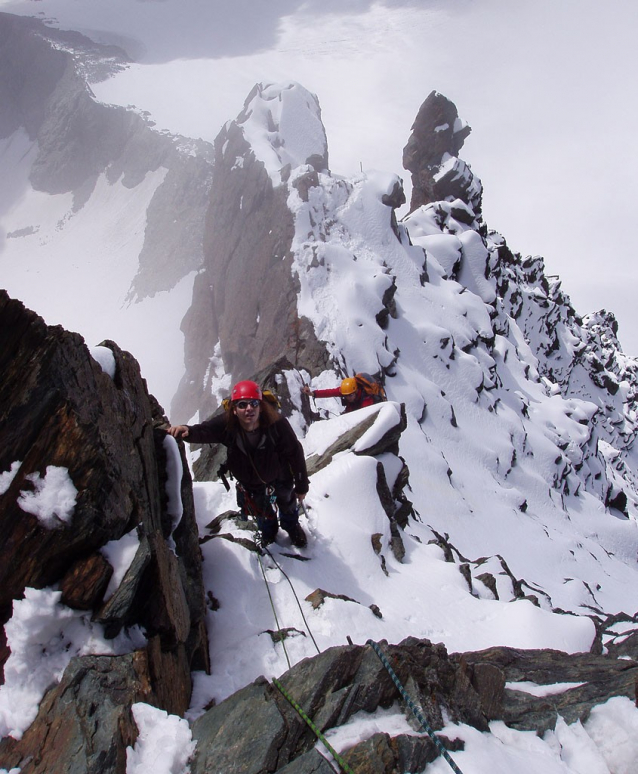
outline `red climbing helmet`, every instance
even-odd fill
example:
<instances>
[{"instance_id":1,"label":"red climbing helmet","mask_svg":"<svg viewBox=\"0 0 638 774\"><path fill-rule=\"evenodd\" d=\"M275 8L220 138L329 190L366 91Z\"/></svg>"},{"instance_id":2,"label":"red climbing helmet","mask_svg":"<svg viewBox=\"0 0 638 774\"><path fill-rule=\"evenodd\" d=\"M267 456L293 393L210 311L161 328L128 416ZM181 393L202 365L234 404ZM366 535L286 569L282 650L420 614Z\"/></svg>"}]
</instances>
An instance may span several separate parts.
<instances>
[{"instance_id":1,"label":"red climbing helmet","mask_svg":"<svg viewBox=\"0 0 638 774\"><path fill-rule=\"evenodd\" d=\"M253 399L262 400L262 391L258 384L253 381L246 380L238 382L232 389L231 396L231 401L236 401L244 399Z\"/></svg>"}]
</instances>

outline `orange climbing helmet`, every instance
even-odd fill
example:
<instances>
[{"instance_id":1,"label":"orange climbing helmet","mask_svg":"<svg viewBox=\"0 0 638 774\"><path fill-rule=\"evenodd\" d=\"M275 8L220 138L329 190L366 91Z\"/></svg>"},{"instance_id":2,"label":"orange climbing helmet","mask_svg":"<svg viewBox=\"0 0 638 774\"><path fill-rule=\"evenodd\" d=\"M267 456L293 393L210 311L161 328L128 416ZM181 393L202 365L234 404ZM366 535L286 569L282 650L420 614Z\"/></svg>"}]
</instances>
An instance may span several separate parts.
<instances>
[{"instance_id":1,"label":"orange climbing helmet","mask_svg":"<svg viewBox=\"0 0 638 774\"><path fill-rule=\"evenodd\" d=\"M231 392L231 401L236 401L244 399L250 400L253 399L262 400L262 393L261 389L257 383L249 380L241 381L234 385Z\"/></svg>"},{"instance_id":2,"label":"orange climbing helmet","mask_svg":"<svg viewBox=\"0 0 638 774\"><path fill-rule=\"evenodd\" d=\"M346 395L350 395L356 392L358 388L357 380L353 377L349 377L342 380L340 387L340 393L345 396Z\"/></svg>"}]
</instances>

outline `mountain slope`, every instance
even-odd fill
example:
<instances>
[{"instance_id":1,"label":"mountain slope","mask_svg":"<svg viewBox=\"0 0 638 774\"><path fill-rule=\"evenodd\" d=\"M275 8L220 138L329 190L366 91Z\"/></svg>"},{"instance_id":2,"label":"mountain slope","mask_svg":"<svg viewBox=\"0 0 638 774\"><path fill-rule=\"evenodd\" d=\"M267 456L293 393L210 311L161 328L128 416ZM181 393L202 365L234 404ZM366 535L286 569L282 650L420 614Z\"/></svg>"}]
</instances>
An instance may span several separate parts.
<instances>
[{"instance_id":1,"label":"mountain slope","mask_svg":"<svg viewBox=\"0 0 638 774\"><path fill-rule=\"evenodd\" d=\"M0 266L3 288L41 312L50 324L62 324L83 334L91 346L111 337L139 354L145 373L161 402L167 405L180 379L174 368L183 361L183 339L178 327L190 297L194 275L202 261L203 225L212 173L208 145L154 131L149 121L133 111L97 103L88 84L104 78L127 62L123 51L98 45L78 33L54 31L38 21L0 13L0 69L3 73L2 118L0 129L0 172L3 182L0 198Z\"/></svg>"},{"instance_id":2,"label":"mountain slope","mask_svg":"<svg viewBox=\"0 0 638 774\"><path fill-rule=\"evenodd\" d=\"M133 351L170 398L181 374L181 336L177 325L195 290L184 322L186 371L174 404L173 421L213 411L234 380L269 370L310 459L325 458L313 472L304 523L310 534L309 561L293 557L284 538L274 549L290 579L266 559L263 568L251 544L252 526L224 513L236 503L206 469L195 489L209 606L212 675L196 674L191 718L263 675L271 678L308 657L331 646L415 637L442 643L450 650L465 651L496 646L602 652L636 632L636 378L636 361L620 352L614 318L606 311L580 320L556 279L545 275L542 259L521 259L484 220L481 183L459 155L468 129L450 102L433 92L420 110L405 157L414 178L412 212L400 223L395 214L405 199L397 174L369 171L348 179L331 172L317 98L295 82L256 86L237 120L225 126L216 144L212 188L210 161L185 154L178 140L157 135L130 111L112 111L92 101L65 57L50 92L37 98L60 120L26 122L26 96L4 140L3 167L14 182L2 219L7 235L2 261L13 293L46 300L46 319L72 311L82 333L108 326L108 334ZM343 418L338 402L310 404L300 391L304 381L323 388L360 369L381 376L390 402ZM192 217L203 247L172 262L161 235L180 241L190 225L184 216L176 233L168 226L188 186L190 162L197 171ZM61 115L66 96L100 126L76 168L77 137ZM366 421L369 444L395 431L392 444L372 454L365 442L331 446ZM176 168L179 185L164 187ZM82 252L89 240L96 244L89 257Z\"/></svg>"},{"instance_id":3,"label":"mountain slope","mask_svg":"<svg viewBox=\"0 0 638 774\"><path fill-rule=\"evenodd\" d=\"M401 200L397 176L371 172L348 180L305 163L292 170L286 183L275 180L272 192L286 193L296 230L290 244L293 277L298 281L297 314L310 322L330 361L328 370L297 353L279 379L296 407L291 420L305 433L308 414L299 390L304 379L316 387L333 386L340 377L361 370L382 374L390 400L406 405L407 424L398 448L409 469L409 495L418 516L406 525L406 561L392 561L389 576L384 575L369 541L372 533L381 532L384 555L390 552L391 526L369 497L375 474L361 462L340 457L312 478L309 502L315 561L297 570L296 580L311 591L329 567L329 592L377 604L384 612L384 624L363 611L361 620L335 612L322 621L323 645L346 638L424 636L460 650L506 642L511 645L587 649L608 641L608 615L636 611L636 492L632 478L634 426L635 363L614 347L609 316L580 321L556 282L545 278L541 260L525 261L510 252L502 236L486 228L479 210L481 183L454 153L459 147L453 132L437 163L429 158L418 174L448 179L448 198L419 206L398 225L391 206ZM221 591L220 627L230 633L213 657L230 672L238 640L257 635L235 633L234 604ZM201 403L224 393L230 381L248 375L244 370L225 372L224 345L215 344L216 369L205 385ZM218 484L201 484L211 515L234 503ZM210 559L212 585L229 571L225 556L240 549L217 546ZM259 333L262 317L241 292L241 313ZM263 660L251 658L244 668L253 676L273 670L267 648ZM245 163L238 159L220 186L230 185ZM265 112L259 140L272 136L272 122ZM270 293L270 274L259 272L261 295ZM388 482L398 477L394 459L384 461ZM304 441L308 454L314 452L315 424ZM246 153L254 165L264 146L255 144ZM446 98L434 94L426 102L435 112ZM263 87L263 91L289 93L291 84ZM303 639L293 647L308 655L312 646ZM310 101L306 117L312 122L318 109ZM286 135L277 134L275 149L286 146ZM371 576L365 568L371 560L376 568ZM405 590L424 588L424 597ZM242 129L241 119L227 132ZM238 687L236 670L230 684Z\"/></svg>"}]
</instances>

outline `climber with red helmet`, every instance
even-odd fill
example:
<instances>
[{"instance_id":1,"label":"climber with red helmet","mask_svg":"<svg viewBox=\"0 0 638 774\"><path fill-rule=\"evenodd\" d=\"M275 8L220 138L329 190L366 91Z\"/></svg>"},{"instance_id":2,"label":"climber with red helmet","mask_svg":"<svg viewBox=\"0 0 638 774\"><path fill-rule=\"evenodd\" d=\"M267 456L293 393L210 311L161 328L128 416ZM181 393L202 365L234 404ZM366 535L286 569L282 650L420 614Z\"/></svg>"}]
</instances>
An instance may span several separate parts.
<instances>
[{"instance_id":1,"label":"climber with red helmet","mask_svg":"<svg viewBox=\"0 0 638 774\"><path fill-rule=\"evenodd\" d=\"M302 386L302 392L314 398L325 398L336 397L340 398L346 413L354 411L378 402L375 397L365 392L359 384L355 377L348 377L343 379L339 387L335 388L313 390L307 385Z\"/></svg>"},{"instance_id":2,"label":"climber with red helmet","mask_svg":"<svg viewBox=\"0 0 638 774\"><path fill-rule=\"evenodd\" d=\"M272 404L263 400L262 389L253 381L245 380L235 384L223 412L199 424L171 426L167 432L176 438L183 438L190 443L206 443L221 444L227 447L227 468L237 481L237 502L243 514L255 515L263 546L274 542L279 527L273 503L277 503L281 527L288 533L294 546L304 547L308 540L299 522L298 502L302 502L309 488L308 477L303 449L288 420L281 416Z\"/></svg>"}]
</instances>

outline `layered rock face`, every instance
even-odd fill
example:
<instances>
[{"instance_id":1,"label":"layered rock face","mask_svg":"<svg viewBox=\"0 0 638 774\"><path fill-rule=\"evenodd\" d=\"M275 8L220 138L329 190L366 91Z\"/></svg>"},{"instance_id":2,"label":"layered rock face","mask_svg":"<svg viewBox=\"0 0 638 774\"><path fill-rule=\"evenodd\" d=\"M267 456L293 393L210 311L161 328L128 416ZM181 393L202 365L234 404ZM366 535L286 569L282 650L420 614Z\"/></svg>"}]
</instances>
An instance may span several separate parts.
<instances>
[{"instance_id":1,"label":"layered rock face","mask_svg":"<svg viewBox=\"0 0 638 774\"><path fill-rule=\"evenodd\" d=\"M307 163L323 170L327 165L327 148L316 99L297 84L284 87L257 86L248 97L242 114L223 128L215 143L215 175L207 218L204 248L205 268L196 278L192 305L184 320L186 373L173 405L173 415L187 419L198 410L204 418L218 406L211 385L216 374L215 362L219 360L221 372L232 376L233 381L250 377L285 356L293 367L315 369L326 360L325 350L317 341L311 325L297 312L296 297L298 289L291 270L291 245L294 233L293 216L287 204L288 188L286 182L291 166ZM309 143L290 147L285 138L291 124L313 120ZM267 148L262 158L255 150Z\"/></svg>"},{"instance_id":2,"label":"layered rock face","mask_svg":"<svg viewBox=\"0 0 638 774\"><path fill-rule=\"evenodd\" d=\"M193 734L198 744L192 767L194 774L228 771L235 767L244 772L278 771L287 774L314 772L328 774L335 769L316 748L317 739L282 691L303 708L319 732L337 729L356 716L363 724L365 715L392 707L395 718L411 718L415 727L422 731L383 664L372 647L344 646L330 649L298 664L279 678L283 691L262 678L210 710L193 724ZM482 652L448 655L444 647L413 638L393 647L383 643L385 653L402 686L431 729L441 730L447 721L464 723L487 732L490 721L501 720L514 729L544 731L555 726L557 711L570 722L586 719L593 705L601 703L612 694L634 699L638 667L635 662L585 655L570 656L555 651L525 652L499 647ZM367 773L427 771L427 765L437 759L440 753L429 735L415 733L406 725L404 733L379 732L349 746L342 758L353 771ZM531 678L541 683L562 682L580 686L548 698L532 696L515 685ZM438 739L453 758L464 748L463 740L439 734Z\"/></svg>"},{"instance_id":3,"label":"layered rock face","mask_svg":"<svg viewBox=\"0 0 638 774\"><path fill-rule=\"evenodd\" d=\"M0 747L1 766L23 766L32 754L39 760L54 754L59 770L93 770L92 754L110 771L122 771L123 752L131 733L130 704L139 699L180 715L190 705L191 669L209 669L201 559L188 469L176 445L160 428L166 421L160 406L149 396L134 357L107 341L94 352L108 363L108 374L90 354L80 336L45 324L39 317L0 291L0 448L2 545L0 549L0 609L4 625L22 599L35 605L47 586L58 588L55 598L74 615L101 627L106 643L133 628L145 632L134 655L80 656L72 662L61 686L48 695L34 724L21 741L7 738ZM108 586L115 568L108 559L124 540L133 546L132 561L122 565L115 589ZM84 720L95 713L94 723L106 739L98 744Z\"/></svg>"},{"instance_id":4,"label":"layered rock face","mask_svg":"<svg viewBox=\"0 0 638 774\"><path fill-rule=\"evenodd\" d=\"M8 137L21 128L38 144L30 179L34 189L52 194L72 192L74 212L83 207L90 198L99 177L105 173L110 184L121 179L124 186L131 189L141 183L149 172L165 169L165 174L150 203L144 244L139 257L139 269L131 290L131 297L140 299L174 287L181 278L201 266L204 217L212 175L209 150L205 143L185 140L153 131L152 125L135 112L99 103L93 98L89 85L126 66L128 61L124 52L114 47L100 46L78 33L55 30L36 20L0 13L0 100L3 106L0 121L0 139Z\"/></svg>"}]
</instances>

